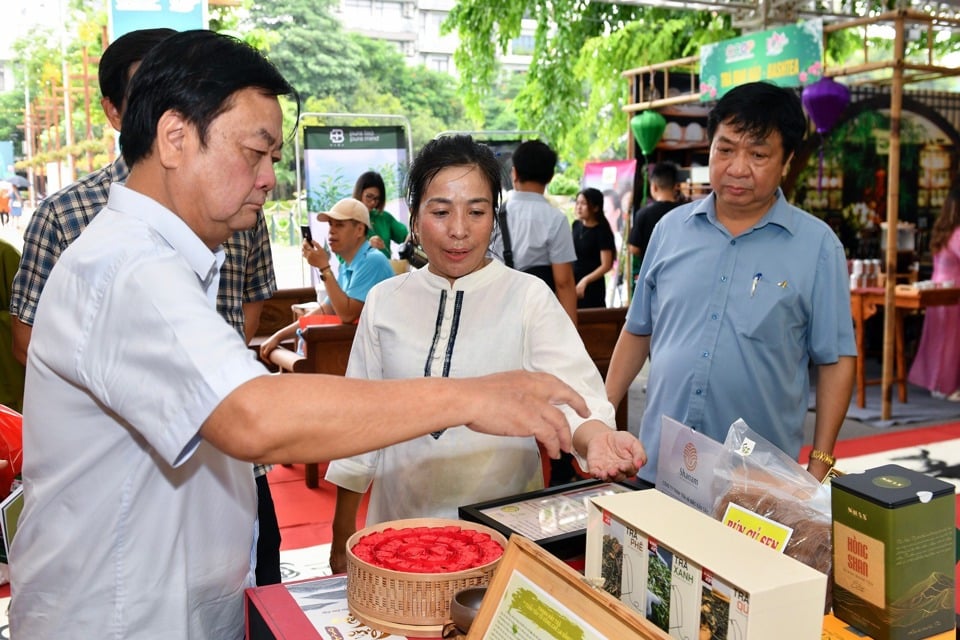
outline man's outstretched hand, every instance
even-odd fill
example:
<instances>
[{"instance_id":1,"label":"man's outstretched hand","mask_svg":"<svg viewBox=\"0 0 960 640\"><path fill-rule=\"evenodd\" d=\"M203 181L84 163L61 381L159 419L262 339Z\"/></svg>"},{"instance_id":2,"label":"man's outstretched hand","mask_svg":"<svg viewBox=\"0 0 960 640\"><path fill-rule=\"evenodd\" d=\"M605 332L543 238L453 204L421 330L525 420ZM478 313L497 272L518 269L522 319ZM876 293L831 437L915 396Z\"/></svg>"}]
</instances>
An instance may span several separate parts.
<instances>
[{"instance_id":1,"label":"man's outstretched hand","mask_svg":"<svg viewBox=\"0 0 960 640\"><path fill-rule=\"evenodd\" d=\"M557 405L568 405L581 416L586 417L590 414L582 397L569 386L550 374L521 371L512 371L475 378L471 382L473 393L471 400L478 405L469 413L478 417L465 424L472 430L493 435L516 436L534 436L552 458L558 458L561 451L569 452L572 446L569 423Z\"/></svg>"}]
</instances>

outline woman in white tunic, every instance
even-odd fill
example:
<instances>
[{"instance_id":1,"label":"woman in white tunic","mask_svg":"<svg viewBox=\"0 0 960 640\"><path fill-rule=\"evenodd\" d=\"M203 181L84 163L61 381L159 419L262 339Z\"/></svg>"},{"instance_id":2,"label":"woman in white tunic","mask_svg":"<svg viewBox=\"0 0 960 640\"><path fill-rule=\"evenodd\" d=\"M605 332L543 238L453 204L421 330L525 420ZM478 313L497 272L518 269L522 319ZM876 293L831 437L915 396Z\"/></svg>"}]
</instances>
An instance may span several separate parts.
<instances>
[{"instance_id":1,"label":"woman in white tunic","mask_svg":"<svg viewBox=\"0 0 960 640\"><path fill-rule=\"evenodd\" d=\"M627 432L615 430L615 410L606 398L603 383L576 330L551 290L538 278L510 269L486 255L501 190L499 165L491 150L468 136L448 136L427 143L411 167L407 185L411 230L429 259L428 267L379 283L368 295L351 353L347 375L377 380L429 376L458 377L481 375L519 368L552 373L583 395L592 414L586 419L564 408L573 435L574 451L582 468L599 479L621 479L634 475L647 458L638 440ZM460 428L451 428L367 454L331 462L325 478L338 486L330 564L334 572L346 571L346 541L356 530L357 511L363 494L372 485L366 523L418 517L458 518L458 506L544 488L542 468L536 440L491 436Z\"/></svg>"}]
</instances>

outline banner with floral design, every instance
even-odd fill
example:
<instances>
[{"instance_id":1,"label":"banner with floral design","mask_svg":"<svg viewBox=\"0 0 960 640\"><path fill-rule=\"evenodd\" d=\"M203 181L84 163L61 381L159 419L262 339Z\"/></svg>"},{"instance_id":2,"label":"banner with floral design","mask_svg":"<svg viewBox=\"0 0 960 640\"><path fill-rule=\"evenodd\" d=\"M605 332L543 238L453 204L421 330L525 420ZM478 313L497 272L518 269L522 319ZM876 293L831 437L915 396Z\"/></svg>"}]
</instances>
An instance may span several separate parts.
<instances>
[{"instance_id":1,"label":"banner with floral design","mask_svg":"<svg viewBox=\"0 0 960 640\"><path fill-rule=\"evenodd\" d=\"M823 77L823 20L817 19L790 25L785 25L700 47L700 81L701 101L717 100L734 87L748 82L768 81L780 86L790 87L810 84Z\"/></svg>"}]
</instances>

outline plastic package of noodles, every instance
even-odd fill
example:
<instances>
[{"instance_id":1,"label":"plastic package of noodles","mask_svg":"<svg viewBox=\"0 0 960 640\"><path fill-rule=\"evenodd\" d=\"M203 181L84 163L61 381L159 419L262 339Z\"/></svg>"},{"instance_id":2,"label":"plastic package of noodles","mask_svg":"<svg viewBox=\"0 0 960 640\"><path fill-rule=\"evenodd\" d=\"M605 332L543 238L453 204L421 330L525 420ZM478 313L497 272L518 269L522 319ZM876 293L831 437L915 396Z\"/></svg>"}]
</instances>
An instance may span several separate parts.
<instances>
[{"instance_id":1,"label":"plastic package of noodles","mask_svg":"<svg viewBox=\"0 0 960 640\"><path fill-rule=\"evenodd\" d=\"M714 484L717 496L713 511L714 517L722 521L730 503L792 529L783 553L827 575L827 593L824 612L829 610L831 599L832 569L832 524L829 486L821 484L802 466L753 430L741 419L730 427L724 446L725 450L717 462Z\"/></svg>"}]
</instances>

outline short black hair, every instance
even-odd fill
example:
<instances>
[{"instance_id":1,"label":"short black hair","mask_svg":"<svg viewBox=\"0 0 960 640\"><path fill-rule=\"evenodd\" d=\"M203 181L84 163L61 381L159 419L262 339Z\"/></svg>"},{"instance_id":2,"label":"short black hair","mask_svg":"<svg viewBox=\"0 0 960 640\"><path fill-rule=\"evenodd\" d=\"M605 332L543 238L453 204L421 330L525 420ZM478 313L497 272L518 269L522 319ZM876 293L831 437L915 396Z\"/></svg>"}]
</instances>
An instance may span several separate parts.
<instances>
[{"instance_id":1,"label":"short black hair","mask_svg":"<svg viewBox=\"0 0 960 640\"><path fill-rule=\"evenodd\" d=\"M537 140L528 140L519 144L512 156L512 162L517 174L517 178L521 181L530 181L545 185L549 183L553 178L558 157L556 153L544 142Z\"/></svg>"},{"instance_id":2,"label":"short black hair","mask_svg":"<svg viewBox=\"0 0 960 640\"><path fill-rule=\"evenodd\" d=\"M121 36L111 43L102 54L98 67L98 78L101 94L117 108L121 110L130 78L129 68L134 64L141 61L150 50L158 43L177 32L168 28L156 28L131 31Z\"/></svg>"},{"instance_id":3,"label":"short black hair","mask_svg":"<svg viewBox=\"0 0 960 640\"><path fill-rule=\"evenodd\" d=\"M154 47L144 58L131 84L121 130L120 145L124 160L130 168L149 154L157 134L157 125L161 116L170 109L176 111L196 127L202 145L206 144L208 128L215 118L231 108L233 95L242 89L255 88L270 96L290 95L294 97L299 112L299 98L296 92L275 67L255 48L234 37L207 30L191 30L172 35Z\"/></svg>"},{"instance_id":4,"label":"short black hair","mask_svg":"<svg viewBox=\"0 0 960 640\"><path fill-rule=\"evenodd\" d=\"M679 169L675 163L667 161L663 161L655 164L651 171L650 178L651 183L656 185L659 189L671 190L675 188L679 180Z\"/></svg>"},{"instance_id":5,"label":"short black hair","mask_svg":"<svg viewBox=\"0 0 960 640\"><path fill-rule=\"evenodd\" d=\"M494 215L499 209L502 186L500 165L493 151L488 146L478 142L468 135L451 135L438 137L425 144L417 155L410 167L406 182L406 196L410 218L410 227L413 228L419 215L419 209L423 196L429 185L439 172L445 168L457 166L476 166L485 177L490 186Z\"/></svg>"},{"instance_id":6,"label":"short black hair","mask_svg":"<svg viewBox=\"0 0 960 640\"><path fill-rule=\"evenodd\" d=\"M381 206L385 203L386 197L385 183L381 174L375 171L368 171L361 174L358 178L354 187L352 196L354 199L362 201L362 195L363 191L369 188L376 188L380 190L381 200Z\"/></svg>"},{"instance_id":7,"label":"short black hair","mask_svg":"<svg viewBox=\"0 0 960 640\"><path fill-rule=\"evenodd\" d=\"M799 96L793 90L776 86L768 82L754 82L737 86L724 94L708 115L708 136L711 143L720 124L724 123L733 127L736 131L748 134L758 139L764 139L773 131L779 132L782 140L785 161L798 150L806 134L808 125Z\"/></svg>"}]
</instances>

